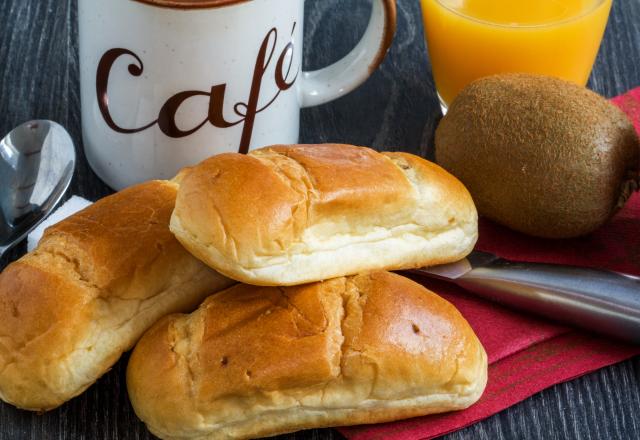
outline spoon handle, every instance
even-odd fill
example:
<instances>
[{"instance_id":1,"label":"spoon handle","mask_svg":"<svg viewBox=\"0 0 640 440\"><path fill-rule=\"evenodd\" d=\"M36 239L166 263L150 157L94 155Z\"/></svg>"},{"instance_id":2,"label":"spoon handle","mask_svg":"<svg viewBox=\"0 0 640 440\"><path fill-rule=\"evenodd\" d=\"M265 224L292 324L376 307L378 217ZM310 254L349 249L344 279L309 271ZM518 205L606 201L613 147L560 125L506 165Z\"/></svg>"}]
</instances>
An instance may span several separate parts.
<instances>
[{"instance_id":1,"label":"spoon handle","mask_svg":"<svg viewBox=\"0 0 640 440\"><path fill-rule=\"evenodd\" d=\"M0 246L0 257L1 259L8 250L9 250L9 246Z\"/></svg>"}]
</instances>

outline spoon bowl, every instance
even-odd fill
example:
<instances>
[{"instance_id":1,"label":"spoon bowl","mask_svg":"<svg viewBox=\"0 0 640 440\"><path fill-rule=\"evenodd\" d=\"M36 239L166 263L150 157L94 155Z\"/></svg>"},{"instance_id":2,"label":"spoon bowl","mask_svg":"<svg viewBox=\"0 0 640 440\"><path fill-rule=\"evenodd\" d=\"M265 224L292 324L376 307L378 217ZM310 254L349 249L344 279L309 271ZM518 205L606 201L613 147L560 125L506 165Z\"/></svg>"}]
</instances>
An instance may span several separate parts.
<instances>
[{"instance_id":1,"label":"spoon bowl","mask_svg":"<svg viewBox=\"0 0 640 440\"><path fill-rule=\"evenodd\" d=\"M24 123L13 130L0 141L0 256L24 239L34 228L44 220L61 200L71 181L75 167L76 155L73 141L65 129L55 122L44 120L35 120Z\"/></svg>"}]
</instances>

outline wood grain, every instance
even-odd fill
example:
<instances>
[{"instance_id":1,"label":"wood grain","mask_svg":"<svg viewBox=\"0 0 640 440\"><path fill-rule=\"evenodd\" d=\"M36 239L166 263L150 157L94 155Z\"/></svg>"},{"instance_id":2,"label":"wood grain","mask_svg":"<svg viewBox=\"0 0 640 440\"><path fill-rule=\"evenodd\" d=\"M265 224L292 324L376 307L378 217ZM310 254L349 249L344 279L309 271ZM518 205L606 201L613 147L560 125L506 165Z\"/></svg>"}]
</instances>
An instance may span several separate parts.
<instances>
[{"instance_id":1,"label":"wood grain","mask_svg":"<svg viewBox=\"0 0 640 440\"><path fill-rule=\"evenodd\" d=\"M36 118L54 119L67 127L76 143L80 160L70 192L94 200L111 192L90 170L82 154L75 0L1 0L0 5L0 61L0 133L5 133L19 123ZM379 71L361 88L334 103L302 111L302 140L306 142L344 142L413 152L431 157L433 133L440 116L423 39L418 0L398 0L399 32L388 57ZM640 439L640 360L636 358L547 390L482 422L444 437L450 439ZM127 398L124 376L126 356L90 390L58 410L42 415L28 413L0 403L0 439L150 439L150 435L134 415ZM590 84L597 91L610 97L640 84L640 0L617 0ZM321 67L345 54L363 32L370 9L367 0L307 0L305 67L309 69ZM287 439L331 439L340 437L334 430L316 430L281 437ZM25 251L22 245L0 261L0 269Z\"/></svg>"}]
</instances>

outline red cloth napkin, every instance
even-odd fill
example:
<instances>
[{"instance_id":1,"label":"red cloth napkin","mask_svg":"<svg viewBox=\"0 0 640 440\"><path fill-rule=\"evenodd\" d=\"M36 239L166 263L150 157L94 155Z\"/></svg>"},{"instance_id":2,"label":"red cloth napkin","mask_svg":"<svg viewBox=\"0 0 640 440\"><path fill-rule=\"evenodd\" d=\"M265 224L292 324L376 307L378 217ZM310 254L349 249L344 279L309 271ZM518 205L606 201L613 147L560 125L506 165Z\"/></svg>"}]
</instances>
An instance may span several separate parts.
<instances>
[{"instance_id":1,"label":"red cloth napkin","mask_svg":"<svg viewBox=\"0 0 640 440\"><path fill-rule=\"evenodd\" d=\"M483 344L489 356L489 380L485 393L478 403L466 410L377 425L340 428L341 433L352 440L373 440L378 439L401 440L428 439L457 430L488 417L546 388L629 358L640 353L640 348L579 331L528 315L510 310L478 298L453 285L423 278L414 279L454 304L467 319ZM545 240L526 236L485 220L480 221L480 238L477 248L515 261L547 262L608 269L640 275L640 194L635 194L621 212L605 226L589 236L570 240ZM627 113L640 134L640 87L611 100Z\"/></svg>"}]
</instances>

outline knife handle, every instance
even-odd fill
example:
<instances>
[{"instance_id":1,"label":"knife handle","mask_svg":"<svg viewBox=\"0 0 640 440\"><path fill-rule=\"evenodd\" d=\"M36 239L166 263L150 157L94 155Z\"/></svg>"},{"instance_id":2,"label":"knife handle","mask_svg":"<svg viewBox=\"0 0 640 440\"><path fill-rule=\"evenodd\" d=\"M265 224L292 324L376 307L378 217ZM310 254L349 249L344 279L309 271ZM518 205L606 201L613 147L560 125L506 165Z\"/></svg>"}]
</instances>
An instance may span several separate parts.
<instances>
[{"instance_id":1,"label":"knife handle","mask_svg":"<svg viewBox=\"0 0 640 440\"><path fill-rule=\"evenodd\" d=\"M609 335L636 343L640 343L640 278L608 271L547 264L509 262L500 258L487 265L474 269L456 280L457 284L488 299L545 316L558 321L571 323L589 330Z\"/></svg>"}]
</instances>

